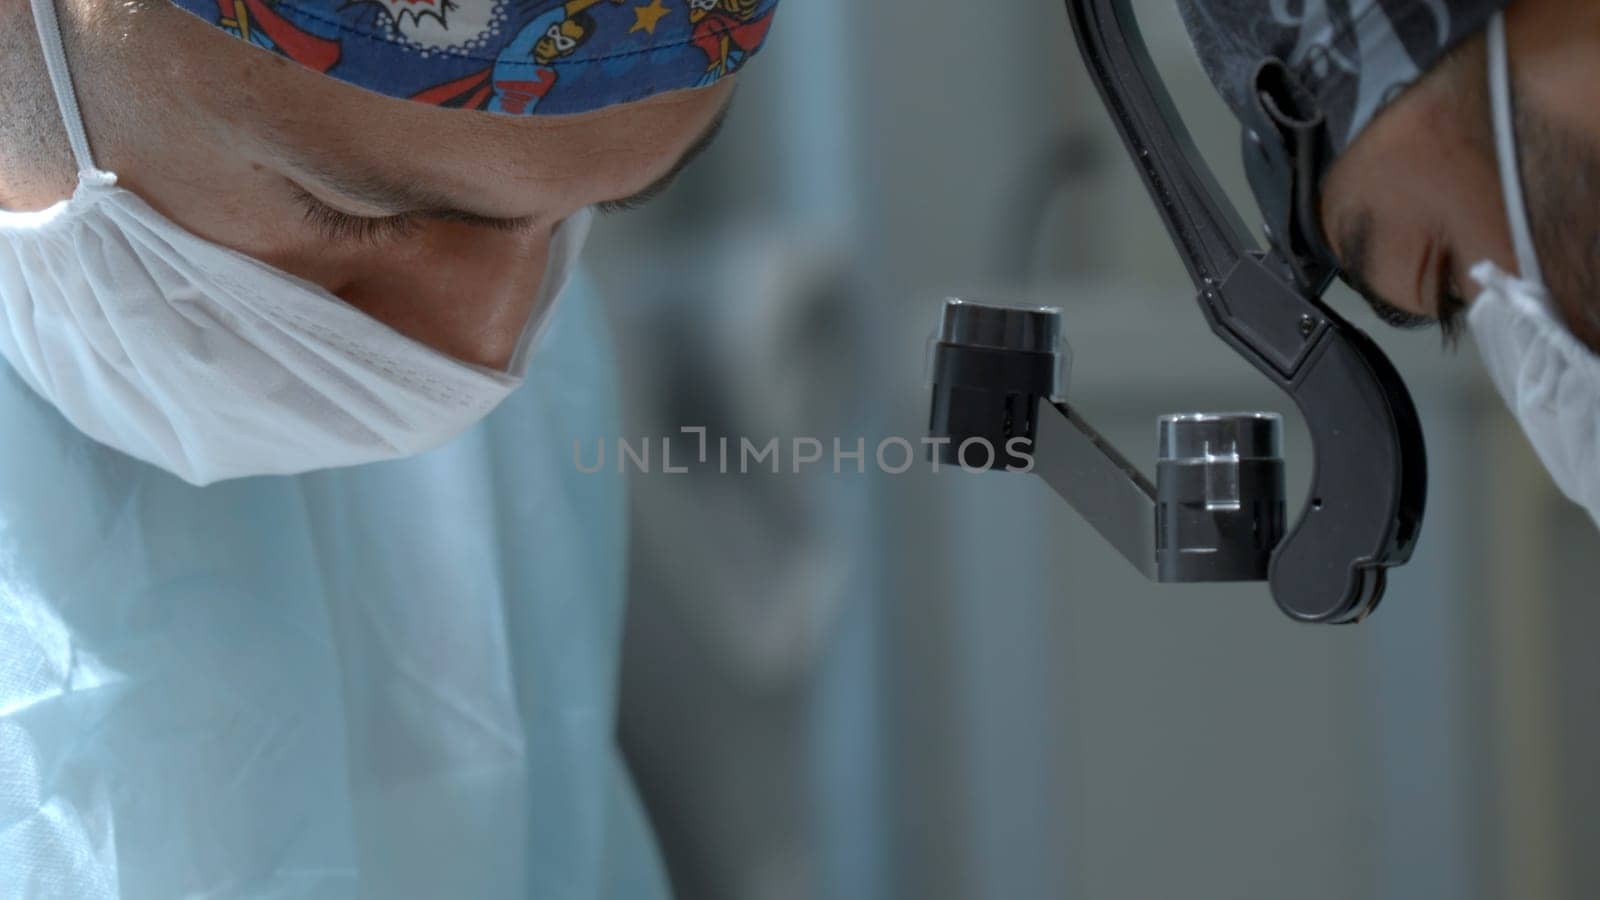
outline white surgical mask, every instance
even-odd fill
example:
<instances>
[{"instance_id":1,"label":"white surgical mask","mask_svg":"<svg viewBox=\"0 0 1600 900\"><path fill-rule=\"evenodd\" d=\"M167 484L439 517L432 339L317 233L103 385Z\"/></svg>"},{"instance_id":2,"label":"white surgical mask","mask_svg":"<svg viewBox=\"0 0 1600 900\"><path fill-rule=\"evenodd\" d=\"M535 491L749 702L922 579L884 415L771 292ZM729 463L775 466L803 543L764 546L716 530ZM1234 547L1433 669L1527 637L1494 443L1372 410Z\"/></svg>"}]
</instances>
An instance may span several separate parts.
<instances>
[{"instance_id":1,"label":"white surgical mask","mask_svg":"<svg viewBox=\"0 0 1600 900\"><path fill-rule=\"evenodd\" d=\"M1600 522L1600 360L1559 322L1543 279L1527 217L1519 171L1511 105L1510 77L1503 15L1497 13L1488 29L1490 89L1501 180L1520 276L1513 276L1486 260L1473 267L1470 274L1484 288L1471 307L1467 320L1489 374L1561 490Z\"/></svg>"},{"instance_id":2,"label":"white surgical mask","mask_svg":"<svg viewBox=\"0 0 1600 900\"><path fill-rule=\"evenodd\" d=\"M73 196L41 212L0 212L0 351L25 382L89 437L200 485L241 476L296 473L414 455L442 444L480 420L518 386L549 310L571 273L593 217L586 209L557 228L533 313L507 369L499 372L451 358L382 324L320 287L194 235L160 214L94 164L75 97L52 0L31 0L44 56L80 174Z\"/></svg>"}]
</instances>

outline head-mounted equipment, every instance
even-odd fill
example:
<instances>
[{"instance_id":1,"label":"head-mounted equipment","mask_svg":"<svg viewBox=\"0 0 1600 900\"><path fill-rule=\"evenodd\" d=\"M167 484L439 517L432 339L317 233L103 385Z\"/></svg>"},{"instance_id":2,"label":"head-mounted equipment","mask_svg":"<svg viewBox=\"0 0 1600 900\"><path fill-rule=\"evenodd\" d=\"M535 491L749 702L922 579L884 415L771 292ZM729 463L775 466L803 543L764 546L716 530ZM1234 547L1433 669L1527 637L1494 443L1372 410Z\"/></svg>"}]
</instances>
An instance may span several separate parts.
<instances>
[{"instance_id":1,"label":"head-mounted equipment","mask_svg":"<svg viewBox=\"0 0 1600 900\"><path fill-rule=\"evenodd\" d=\"M1152 483L1072 409L1037 337L1059 310L1020 311L955 302L947 308L934 355L932 431L944 461L956 463L968 438L1026 442L1037 472L1143 573L1165 582L1265 580L1282 611L1305 623L1348 623L1363 618L1382 599L1386 569L1408 561L1420 528L1426 492L1426 453L1417 414L1401 377L1371 339L1321 301L1335 269L1315 223L1315 180L1337 141L1318 99L1280 59L1259 59L1251 72L1245 134L1246 166L1265 215L1268 248L1259 251L1200 156L1158 77L1127 0L1067 0L1069 15L1090 73L1196 287L1198 304L1213 332L1295 401L1307 421L1316 452L1310 493L1295 517L1286 516L1278 419L1270 414L1184 414L1161 420L1156 483ZM1021 316L1036 321L1026 329L1003 324ZM990 320L977 339L974 319ZM1012 467L1002 454L993 467Z\"/></svg>"}]
</instances>

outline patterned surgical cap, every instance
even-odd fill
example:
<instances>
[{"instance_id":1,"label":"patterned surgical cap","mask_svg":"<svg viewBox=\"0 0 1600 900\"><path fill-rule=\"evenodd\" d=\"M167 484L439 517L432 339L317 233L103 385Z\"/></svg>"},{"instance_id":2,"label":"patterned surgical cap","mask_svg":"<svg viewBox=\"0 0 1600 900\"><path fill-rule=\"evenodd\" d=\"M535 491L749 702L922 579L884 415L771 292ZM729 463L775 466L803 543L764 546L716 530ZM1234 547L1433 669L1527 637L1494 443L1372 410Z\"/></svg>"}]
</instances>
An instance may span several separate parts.
<instances>
[{"instance_id":1,"label":"patterned surgical cap","mask_svg":"<svg viewBox=\"0 0 1600 900\"><path fill-rule=\"evenodd\" d=\"M1211 80L1237 115L1248 108L1250 79L1261 60L1274 56L1283 60L1317 99L1327 118L1333 156L1344 151L1378 111L1455 46L1485 26L1492 15L1510 0L1180 0L1180 10L1197 52Z\"/></svg>"},{"instance_id":2,"label":"patterned surgical cap","mask_svg":"<svg viewBox=\"0 0 1600 900\"><path fill-rule=\"evenodd\" d=\"M667 91L706 86L740 69L765 43L779 0L173 0L178 6L248 42L340 80L384 94L442 106L477 109L508 115L563 114L586 112Z\"/></svg>"}]
</instances>

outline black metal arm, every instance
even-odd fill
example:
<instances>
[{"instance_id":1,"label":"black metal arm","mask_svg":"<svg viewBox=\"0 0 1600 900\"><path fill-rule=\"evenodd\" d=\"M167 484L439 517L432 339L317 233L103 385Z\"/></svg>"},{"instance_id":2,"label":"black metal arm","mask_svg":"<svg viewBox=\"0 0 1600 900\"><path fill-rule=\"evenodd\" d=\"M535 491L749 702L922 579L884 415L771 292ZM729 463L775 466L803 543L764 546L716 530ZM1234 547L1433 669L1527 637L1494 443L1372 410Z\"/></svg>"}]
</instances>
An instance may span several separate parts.
<instances>
[{"instance_id":1,"label":"black metal arm","mask_svg":"<svg viewBox=\"0 0 1600 900\"><path fill-rule=\"evenodd\" d=\"M1301 140L1322 125L1280 65L1267 60L1257 78L1258 110L1246 129L1247 167L1263 205L1275 218L1269 252L1258 252L1194 146L1154 68L1128 0L1067 0L1067 9L1087 67L1196 286L1201 309L1213 331L1296 401L1310 428L1315 448L1313 481L1306 506L1273 555L1269 579L1275 600L1291 617L1311 622L1349 622L1366 615L1382 596L1385 568L1407 562L1420 529L1426 494L1425 446L1416 411L1401 377L1372 340L1321 302L1320 295L1333 275L1308 206L1316 166L1305 165L1314 141Z\"/></svg>"}]
</instances>

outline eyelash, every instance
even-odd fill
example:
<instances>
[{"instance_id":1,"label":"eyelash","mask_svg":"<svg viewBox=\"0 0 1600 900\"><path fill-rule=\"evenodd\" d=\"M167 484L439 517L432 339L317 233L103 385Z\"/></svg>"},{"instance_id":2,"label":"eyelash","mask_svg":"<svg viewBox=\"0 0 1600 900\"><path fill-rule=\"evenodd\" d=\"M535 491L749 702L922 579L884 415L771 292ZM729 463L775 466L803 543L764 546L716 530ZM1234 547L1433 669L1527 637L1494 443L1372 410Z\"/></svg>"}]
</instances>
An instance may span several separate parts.
<instances>
[{"instance_id":1,"label":"eyelash","mask_svg":"<svg viewBox=\"0 0 1600 900\"><path fill-rule=\"evenodd\" d=\"M366 217L353 215L333 208L298 186L292 186L295 198L303 210L304 221L313 227L329 240L376 245L405 239L415 234L420 222L413 216L403 214L383 217Z\"/></svg>"},{"instance_id":2,"label":"eyelash","mask_svg":"<svg viewBox=\"0 0 1600 900\"><path fill-rule=\"evenodd\" d=\"M646 205L656 198L665 191L667 185L659 182L645 191L625 199L599 202L596 207L602 215L611 215L636 210Z\"/></svg>"},{"instance_id":3,"label":"eyelash","mask_svg":"<svg viewBox=\"0 0 1600 900\"><path fill-rule=\"evenodd\" d=\"M633 210L644 204L639 201L631 198L626 200L603 201L595 207L602 215L608 216Z\"/></svg>"},{"instance_id":4,"label":"eyelash","mask_svg":"<svg viewBox=\"0 0 1600 900\"><path fill-rule=\"evenodd\" d=\"M1440 269L1438 275L1439 295L1436 299L1436 317L1440 328L1442 340L1445 347L1452 350L1457 347L1465 331L1465 319L1464 314L1467 304L1461 293L1454 276L1451 255L1447 253L1441 255Z\"/></svg>"}]
</instances>

